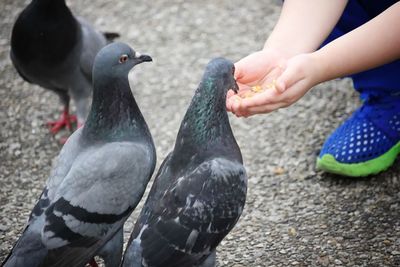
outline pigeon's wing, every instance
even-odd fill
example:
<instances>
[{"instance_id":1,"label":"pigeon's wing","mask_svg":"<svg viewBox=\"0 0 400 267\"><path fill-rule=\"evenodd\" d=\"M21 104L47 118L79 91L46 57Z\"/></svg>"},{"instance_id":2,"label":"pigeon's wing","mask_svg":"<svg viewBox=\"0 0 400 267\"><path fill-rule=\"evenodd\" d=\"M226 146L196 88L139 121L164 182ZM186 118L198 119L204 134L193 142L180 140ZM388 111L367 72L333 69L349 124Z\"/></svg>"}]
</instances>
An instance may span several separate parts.
<instances>
[{"instance_id":1,"label":"pigeon's wing","mask_svg":"<svg viewBox=\"0 0 400 267\"><path fill-rule=\"evenodd\" d=\"M42 196L46 196L46 201L49 205L54 199L57 191L59 187L67 176L70 171L72 167L75 163L78 156L82 151L83 147L81 143L82 135L82 128L77 129L67 140L56 159L55 163L52 169L49 177L46 182L45 188L46 194L42 194ZM34 208L33 213L37 210L40 206Z\"/></svg>"},{"instance_id":2,"label":"pigeon's wing","mask_svg":"<svg viewBox=\"0 0 400 267\"><path fill-rule=\"evenodd\" d=\"M88 148L77 157L68 174L59 186L51 204L45 213L45 225L42 232L42 239L49 251L43 266L81 266L91 259L95 254L122 226L126 219L140 200L145 190L146 185L151 175L152 157L146 146L127 142L107 143L99 147Z\"/></svg>"},{"instance_id":3,"label":"pigeon's wing","mask_svg":"<svg viewBox=\"0 0 400 267\"><path fill-rule=\"evenodd\" d=\"M35 206L32 212L28 223L18 240L6 258L1 265L5 267L13 267L38 266L46 255L47 251L46 247L42 244L41 239L41 229L43 225L42 221L40 219L43 213L43 209L45 209L48 204L47 190L44 190L38 202Z\"/></svg>"},{"instance_id":4,"label":"pigeon's wing","mask_svg":"<svg viewBox=\"0 0 400 267\"><path fill-rule=\"evenodd\" d=\"M0 266L5 267L19 267L32 266L37 267L41 262L45 256L47 252L47 250L42 243L40 236L40 231L36 228L39 226L32 224L28 224L25 228L21 236L16 243L11 251L3 262Z\"/></svg>"},{"instance_id":5,"label":"pigeon's wing","mask_svg":"<svg viewBox=\"0 0 400 267\"><path fill-rule=\"evenodd\" d=\"M138 218L135 224L127 245L126 249L124 253L121 266L126 267L142 267L141 262L141 257L140 238L140 234L142 230L147 223L152 209L163 196L174 179L170 172L169 163L171 158L172 152L170 152L166 157L159 168L147 198Z\"/></svg>"},{"instance_id":6,"label":"pigeon's wing","mask_svg":"<svg viewBox=\"0 0 400 267\"><path fill-rule=\"evenodd\" d=\"M82 42L82 51L80 59L80 66L82 71L87 78L91 81L92 79L92 69L94 61L96 55L100 50L103 47L107 44L107 40L103 34L95 30L87 21L80 17L76 17L81 26Z\"/></svg>"},{"instance_id":7,"label":"pigeon's wing","mask_svg":"<svg viewBox=\"0 0 400 267\"><path fill-rule=\"evenodd\" d=\"M15 61L15 57L13 52L11 49L10 53L10 57L13 64L18 73L23 79L24 80L29 83L32 83L32 81L27 78L21 71L19 66L16 60Z\"/></svg>"},{"instance_id":8,"label":"pigeon's wing","mask_svg":"<svg viewBox=\"0 0 400 267\"><path fill-rule=\"evenodd\" d=\"M177 179L169 188L151 212L148 222L141 228L140 244L142 251L142 257L149 266L191 266L198 261L202 260L213 250L235 225L241 214L244 206L247 188L247 180L244 167L239 163L219 158L205 162L186 175Z\"/></svg>"},{"instance_id":9,"label":"pigeon's wing","mask_svg":"<svg viewBox=\"0 0 400 267\"><path fill-rule=\"evenodd\" d=\"M2 266L24 267L27 266L38 266L47 253L47 249L43 244L41 238L41 234L44 224L45 211L50 205L52 197L52 193L61 183L67 174L76 156L80 150L79 141L81 133L81 129L78 129L75 133L71 135L67 142L62 149L52 170L51 174L43 191L32 211L29 217L28 223L20 237L3 263Z\"/></svg>"}]
</instances>

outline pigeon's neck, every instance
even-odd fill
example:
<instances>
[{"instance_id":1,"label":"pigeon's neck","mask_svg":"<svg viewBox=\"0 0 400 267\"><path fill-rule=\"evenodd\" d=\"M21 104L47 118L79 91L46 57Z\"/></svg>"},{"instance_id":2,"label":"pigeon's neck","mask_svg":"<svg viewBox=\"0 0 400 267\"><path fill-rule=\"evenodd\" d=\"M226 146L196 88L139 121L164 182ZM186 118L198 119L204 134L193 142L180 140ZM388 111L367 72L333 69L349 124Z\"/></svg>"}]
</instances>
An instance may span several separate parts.
<instances>
[{"instance_id":1,"label":"pigeon's neck","mask_svg":"<svg viewBox=\"0 0 400 267\"><path fill-rule=\"evenodd\" d=\"M120 78L110 82L103 82L99 79L94 78L100 82L94 82L93 100L91 110L83 130L85 137L90 140L97 141L132 141L146 139L151 140L150 132L130 89L129 83L127 78Z\"/></svg>"},{"instance_id":2,"label":"pigeon's neck","mask_svg":"<svg viewBox=\"0 0 400 267\"><path fill-rule=\"evenodd\" d=\"M228 116L225 107L226 91L219 88L218 81L211 78L206 78L201 83L194 96L181 125L175 145L174 154L189 158L193 154L199 153L206 154L208 150L220 149L222 151L237 147L229 122Z\"/></svg>"}]
</instances>

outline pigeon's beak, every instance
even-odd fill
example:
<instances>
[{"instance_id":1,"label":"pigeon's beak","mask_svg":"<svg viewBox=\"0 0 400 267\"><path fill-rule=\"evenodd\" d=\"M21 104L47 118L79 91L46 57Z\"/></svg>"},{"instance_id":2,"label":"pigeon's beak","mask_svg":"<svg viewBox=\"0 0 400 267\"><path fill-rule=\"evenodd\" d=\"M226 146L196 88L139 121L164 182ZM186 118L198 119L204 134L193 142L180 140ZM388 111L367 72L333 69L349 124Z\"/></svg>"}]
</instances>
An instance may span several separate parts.
<instances>
[{"instance_id":1,"label":"pigeon's beak","mask_svg":"<svg viewBox=\"0 0 400 267\"><path fill-rule=\"evenodd\" d=\"M237 94L239 90L239 87L236 81L234 79L233 84L232 90L236 93L234 94Z\"/></svg>"},{"instance_id":2,"label":"pigeon's beak","mask_svg":"<svg viewBox=\"0 0 400 267\"><path fill-rule=\"evenodd\" d=\"M152 60L152 58L148 55L142 55L138 58L143 62L151 62Z\"/></svg>"},{"instance_id":3,"label":"pigeon's beak","mask_svg":"<svg viewBox=\"0 0 400 267\"><path fill-rule=\"evenodd\" d=\"M138 63L147 62L151 62L152 60L152 58L148 55L143 55L137 52L135 54L135 58L137 59Z\"/></svg>"}]
</instances>

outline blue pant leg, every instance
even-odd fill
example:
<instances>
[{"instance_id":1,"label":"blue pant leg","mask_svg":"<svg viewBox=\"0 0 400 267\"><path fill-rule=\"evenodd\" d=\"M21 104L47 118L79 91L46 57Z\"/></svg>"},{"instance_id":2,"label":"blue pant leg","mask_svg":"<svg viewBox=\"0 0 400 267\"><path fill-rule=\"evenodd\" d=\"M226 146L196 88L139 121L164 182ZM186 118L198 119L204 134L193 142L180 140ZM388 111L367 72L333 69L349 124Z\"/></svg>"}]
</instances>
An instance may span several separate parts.
<instances>
[{"instance_id":1,"label":"blue pant leg","mask_svg":"<svg viewBox=\"0 0 400 267\"><path fill-rule=\"evenodd\" d=\"M392 93L400 93L400 59L393 62L370 70L355 74L350 76L353 81L354 87L357 91L364 92L373 90L375 94L385 93L383 94ZM370 9L366 10L357 0L350 0L347 5L339 21L331 33L325 41L323 45L324 45L341 36L358 27L371 19L376 14L371 14Z\"/></svg>"}]
</instances>

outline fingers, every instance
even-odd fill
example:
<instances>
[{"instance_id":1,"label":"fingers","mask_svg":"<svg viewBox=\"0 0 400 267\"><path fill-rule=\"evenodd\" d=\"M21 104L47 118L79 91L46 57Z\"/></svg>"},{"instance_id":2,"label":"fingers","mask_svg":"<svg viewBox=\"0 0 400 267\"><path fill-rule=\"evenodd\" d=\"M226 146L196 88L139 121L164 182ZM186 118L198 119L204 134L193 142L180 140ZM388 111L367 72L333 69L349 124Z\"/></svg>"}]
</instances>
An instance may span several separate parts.
<instances>
[{"instance_id":1,"label":"fingers","mask_svg":"<svg viewBox=\"0 0 400 267\"><path fill-rule=\"evenodd\" d=\"M243 98L238 95L234 95L227 100L227 110L233 112L236 116L241 117L245 117L255 114L250 110L253 108L267 105L271 98L267 96L265 96L265 93L260 93L258 94L248 98Z\"/></svg>"},{"instance_id":2,"label":"fingers","mask_svg":"<svg viewBox=\"0 0 400 267\"><path fill-rule=\"evenodd\" d=\"M235 111L233 113L238 117L247 117L258 114L264 114L269 113L283 107L286 107L286 104L282 103L278 103L260 106L252 107L247 108L242 105L241 102L236 102L234 106L231 108Z\"/></svg>"},{"instance_id":3,"label":"fingers","mask_svg":"<svg viewBox=\"0 0 400 267\"><path fill-rule=\"evenodd\" d=\"M234 95L236 94L231 88L227 93L227 99L228 99Z\"/></svg>"},{"instance_id":4,"label":"fingers","mask_svg":"<svg viewBox=\"0 0 400 267\"><path fill-rule=\"evenodd\" d=\"M282 93L286 90L286 85L284 81L280 78L278 78L275 84L275 90L276 88L277 92Z\"/></svg>"},{"instance_id":5,"label":"fingers","mask_svg":"<svg viewBox=\"0 0 400 267\"><path fill-rule=\"evenodd\" d=\"M305 79L309 79L311 75L309 71L307 71L310 66L310 57L306 54L300 55L295 57L290 60L281 75L277 79L276 84L276 88L279 92L283 92L289 88Z\"/></svg>"},{"instance_id":6,"label":"fingers","mask_svg":"<svg viewBox=\"0 0 400 267\"><path fill-rule=\"evenodd\" d=\"M276 110L280 108L286 107L286 104L282 103L275 103L277 104L272 104L263 106L253 107L248 108L245 112L243 112L244 117L246 117L258 114L264 114L269 113Z\"/></svg>"},{"instance_id":7,"label":"fingers","mask_svg":"<svg viewBox=\"0 0 400 267\"><path fill-rule=\"evenodd\" d=\"M287 104L282 102L257 106L248 107L244 106L242 102L240 101L234 101L236 102L232 103L231 110L229 110L233 113L238 117L247 117L258 114L262 114L269 113L283 107L287 107Z\"/></svg>"},{"instance_id":8,"label":"fingers","mask_svg":"<svg viewBox=\"0 0 400 267\"><path fill-rule=\"evenodd\" d=\"M286 69L282 74L276 81L275 85L275 89L280 93L282 93L293 84L292 80L293 76L291 74L291 70Z\"/></svg>"},{"instance_id":9,"label":"fingers","mask_svg":"<svg viewBox=\"0 0 400 267\"><path fill-rule=\"evenodd\" d=\"M233 90L229 90L227 93L226 100L226 107L227 111L232 111L232 104L238 101L242 101L240 100L245 97L248 92L251 91L251 87L250 86L239 83L238 82L239 90L236 94Z\"/></svg>"},{"instance_id":10,"label":"fingers","mask_svg":"<svg viewBox=\"0 0 400 267\"><path fill-rule=\"evenodd\" d=\"M242 102L243 107L249 108L250 107L254 107L267 104L272 104L281 100L281 96L276 90L272 89L267 89L266 91L259 93L258 93L251 97L243 99Z\"/></svg>"},{"instance_id":11,"label":"fingers","mask_svg":"<svg viewBox=\"0 0 400 267\"><path fill-rule=\"evenodd\" d=\"M242 89L237 93L239 94L234 94L234 92L229 91L227 95L226 106L227 110L233 113L238 116L245 116L248 114L249 108L257 107L269 104L273 104L280 101L280 94L276 90L272 89L268 89L261 93L254 93L251 89L251 87L243 85Z\"/></svg>"},{"instance_id":12,"label":"fingers","mask_svg":"<svg viewBox=\"0 0 400 267\"><path fill-rule=\"evenodd\" d=\"M282 93L293 84L293 80L298 76L295 75L297 70L294 68L286 67L281 69L282 71L276 80L275 85L275 89L280 93Z\"/></svg>"},{"instance_id":13,"label":"fingers","mask_svg":"<svg viewBox=\"0 0 400 267\"><path fill-rule=\"evenodd\" d=\"M233 95L233 96L227 99L226 103L226 107L227 111L233 112L235 110L239 109L241 100L241 97L237 96L238 95Z\"/></svg>"},{"instance_id":14,"label":"fingers","mask_svg":"<svg viewBox=\"0 0 400 267\"><path fill-rule=\"evenodd\" d=\"M256 94L253 97L241 99L240 98L230 103L229 110L239 117L246 117L251 116L257 114L267 113L271 112L280 108L286 107L290 105L296 101L300 97L297 91L292 89L288 90L283 93L280 93L275 90L271 89L264 92ZM232 96L231 100L233 100ZM239 96L234 96L235 97Z\"/></svg>"}]
</instances>

